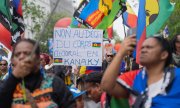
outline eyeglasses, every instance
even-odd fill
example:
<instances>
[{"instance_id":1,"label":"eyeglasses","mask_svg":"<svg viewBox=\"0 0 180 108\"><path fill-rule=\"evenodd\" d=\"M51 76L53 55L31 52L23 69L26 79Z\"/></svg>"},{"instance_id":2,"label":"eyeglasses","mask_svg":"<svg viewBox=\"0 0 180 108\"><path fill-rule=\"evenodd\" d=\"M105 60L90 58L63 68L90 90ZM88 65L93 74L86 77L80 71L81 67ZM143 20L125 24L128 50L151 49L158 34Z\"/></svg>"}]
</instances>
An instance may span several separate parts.
<instances>
[{"instance_id":1,"label":"eyeglasses","mask_svg":"<svg viewBox=\"0 0 180 108\"><path fill-rule=\"evenodd\" d=\"M0 64L1 67L2 65L5 66L8 64Z\"/></svg>"},{"instance_id":2,"label":"eyeglasses","mask_svg":"<svg viewBox=\"0 0 180 108\"><path fill-rule=\"evenodd\" d=\"M107 55L107 57L113 57L113 55Z\"/></svg>"}]
</instances>

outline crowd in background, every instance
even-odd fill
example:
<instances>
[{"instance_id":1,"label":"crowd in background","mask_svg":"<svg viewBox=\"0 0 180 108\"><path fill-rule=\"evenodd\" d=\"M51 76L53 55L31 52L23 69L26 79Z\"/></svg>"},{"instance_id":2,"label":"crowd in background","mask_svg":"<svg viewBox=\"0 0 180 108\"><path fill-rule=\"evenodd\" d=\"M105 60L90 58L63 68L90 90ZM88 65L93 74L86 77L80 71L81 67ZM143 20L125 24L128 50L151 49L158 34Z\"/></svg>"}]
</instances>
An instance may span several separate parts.
<instances>
[{"instance_id":1,"label":"crowd in background","mask_svg":"<svg viewBox=\"0 0 180 108\"><path fill-rule=\"evenodd\" d=\"M119 84L124 87L123 90L120 88L112 86L114 82L111 81L108 77L113 79L120 75L120 79L126 81L130 76L135 78L138 74L138 72L133 72L136 73L136 76L127 75L128 71L139 70L144 69L143 67L149 68L150 66L144 62L143 66L137 64L136 62L136 58L133 58L132 53L127 51L135 49L127 45L128 38L124 43L124 47L120 47L124 54L121 58L121 50L115 53L107 52L103 61L102 62L102 67L88 66L57 66L53 65L53 56L46 53L40 52L38 50L35 52L37 57L32 56L31 59L25 59L29 55L32 50L34 43L28 40L21 41L14 46L14 51L12 55L11 62L3 59L0 62L0 100L2 97L4 100L4 104L1 100L0 105L5 105L9 108L12 103L15 108L20 106L17 105L24 103L27 101L22 93L16 89L20 82L23 88L23 83L21 82L25 81L26 93L29 103L34 108L38 108L39 105L33 104L39 102L36 99L43 102L47 99L49 103L50 108L58 108L56 107L65 108L74 108L72 107L81 108L117 108L115 104L125 108L132 107L128 105L135 103L133 107L136 108L140 108L144 106L148 106L146 102L143 102L144 98L143 99L141 95L136 97L142 102L132 102L133 99L125 100L120 100L119 97L119 93L123 93L125 94L127 93L123 91L126 86L127 85ZM165 60L165 62L169 60L168 66L171 67L176 68L180 67L180 34L176 34L171 41L166 39L162 40L158 38L156 40L163 45L164 40L169 41L172 56L169 58L162 56L162 61L160 59L161 63ZM38 72L35 74L21 74L26 71L24 70ZM147 45L143 47L144 53L146 53L145 48L150 49L152 47ZM39 98L42 94L40 93L44 93L43 101ZM161 52L166 51L165 45L160 47L163 47ZM135 94L132 89L127 89L131 92ZM43 91L41 92L33 92L37 90L35 89ZM116 70L118 73L109 72ZM44 106L47 106L47 103L42 103ZM27 49L31 49L29 50L22 51L22 49ZM122 101L128 104L122 104L121 105ZM20 96L24 100L20 101ZM155 40L146 39L149 41L153 41ZM8 90L3 91L6 87ZM116 60L112 59L116 56ZM117 67L113 65L117 63ZM118 94L116 90L120 90ZM7 98L3 98L2 94ZM131 43L136 44L132 41L131 39ZM129 52L125 55L124 52ZM136 80L142 80L141 78ZM124 97L120 94L120 97ZM166 53L160 54L165 55ZM11 91L12 93L7 94ZM34 62L39 60L39 62ZM24 80L19 79L24 78ZM12 88L7 87L11 86ZM159 54L159 58L161 57ZM172 61L170 58L172 57ZM34 61L30 61L33 59ZM164 68L164 64L162 67ZM116 100L118 96L118 100ZM180 99L180 97L176 98ZM136 87L136 85L133 86Z\"/></svg>"}]
</instances>

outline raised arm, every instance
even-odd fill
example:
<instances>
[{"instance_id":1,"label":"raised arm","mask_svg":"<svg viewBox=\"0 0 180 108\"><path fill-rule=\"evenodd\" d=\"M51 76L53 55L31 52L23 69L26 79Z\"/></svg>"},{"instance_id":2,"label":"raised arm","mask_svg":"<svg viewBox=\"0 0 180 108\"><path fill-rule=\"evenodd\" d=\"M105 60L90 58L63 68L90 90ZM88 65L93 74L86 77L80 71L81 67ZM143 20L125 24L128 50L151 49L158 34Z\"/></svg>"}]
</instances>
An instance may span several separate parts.
<instances>
[{"instance_id":1,"label":"raised arm","mask_svg":"<svg viewBox=\"0 0 180 108\"><path fill-rule=\"evenodd\" d=\"M106 70L101 82L101 86L103 90L107 92L107 93L116 97L126 97L128 96L128 92L127 94L126 90L116 83L116 80L118 76L119 72L120 65L125 55L127 55L128 52L132 52L134 49L135 44L136 46L136 41L135 36L130 36L126 38L125 39L122 43L121 46L121 48L114 58L113 60Z\"/></svg>"}]
</instances>

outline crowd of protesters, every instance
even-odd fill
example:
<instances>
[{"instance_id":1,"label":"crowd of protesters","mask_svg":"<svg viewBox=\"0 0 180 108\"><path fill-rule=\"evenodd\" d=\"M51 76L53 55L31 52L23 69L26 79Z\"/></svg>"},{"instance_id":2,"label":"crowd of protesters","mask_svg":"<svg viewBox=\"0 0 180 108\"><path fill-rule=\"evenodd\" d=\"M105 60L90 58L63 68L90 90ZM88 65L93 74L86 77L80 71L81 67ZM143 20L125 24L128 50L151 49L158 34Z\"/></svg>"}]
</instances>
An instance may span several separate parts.
<instances>
[{"instance_id":1,"label":"crowd of protesters","mask_svg":"<svg viewBox=\"0 0 180 108\"><path fill-rule=\"evenodd\" d=\"M0 108L73 108L144 108L176 108L180 107L180 86L177 85L180 81L180 34L176 34L172 40L165 39L160 35L149 38L144 41L141 48L140 61L140 66L135 61L137 60L131 56L135 48L136 42L135 36L130 36L124 39L124 40L121 44L121 49L117 52L107 52L103 61L102 62L102 67L88 66L57 66L53 65L53 56L46 53L40 52L39 45L35 50L34 55L32 52L36 42L30 39L22 39L15 44L12 53L11 61L7 61L3 59L0 62Z\"/></svg>"}]
</instances>

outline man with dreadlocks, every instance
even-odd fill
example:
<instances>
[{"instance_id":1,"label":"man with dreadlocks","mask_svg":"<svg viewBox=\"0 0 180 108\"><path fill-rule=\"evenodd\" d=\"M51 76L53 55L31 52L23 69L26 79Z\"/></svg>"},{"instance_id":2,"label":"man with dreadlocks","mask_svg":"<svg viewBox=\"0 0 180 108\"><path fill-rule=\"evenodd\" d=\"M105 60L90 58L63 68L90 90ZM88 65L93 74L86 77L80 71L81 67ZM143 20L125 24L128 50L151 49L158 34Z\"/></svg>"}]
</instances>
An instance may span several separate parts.
<instances>
[{"instance_id":1,"label":"man with dreadlocks","mask_svg":"<svg viewBox=\"0 0 180 108\"><path fill-rule=\"evenodd\" d=\"M89 74L85 77L85 88L87 92L87 96L91 98L91 99L97 103L100 102L100 99L103 91L101 90L100 85L100 84L102 77L103 74L100 72L93 72Z\"/></svg>"},{"instance_id":2,"label":"man with dreadlocks","mask_svg":"<svg viewBox=\"0 0 180 108\"><path fill-rule=\"evenodd\" d=\"M101 106L101 108L105 108L103 104L104 103L105 103L106 100L103 100L103 103L101 101L101 105L100 102L101 100L105 95L103 92L103 91L100 86L101 78L102 80L103 73L99 72L95 71L97 72L93 72L85 76L84 80L85 82L85 88L87 95L88 98L92 100L98 104L99 104L97 107L98 108ZM90 105L93 106L95 107L93 108L96 108L95 105Z\"/></svg>"}]
</instances>

